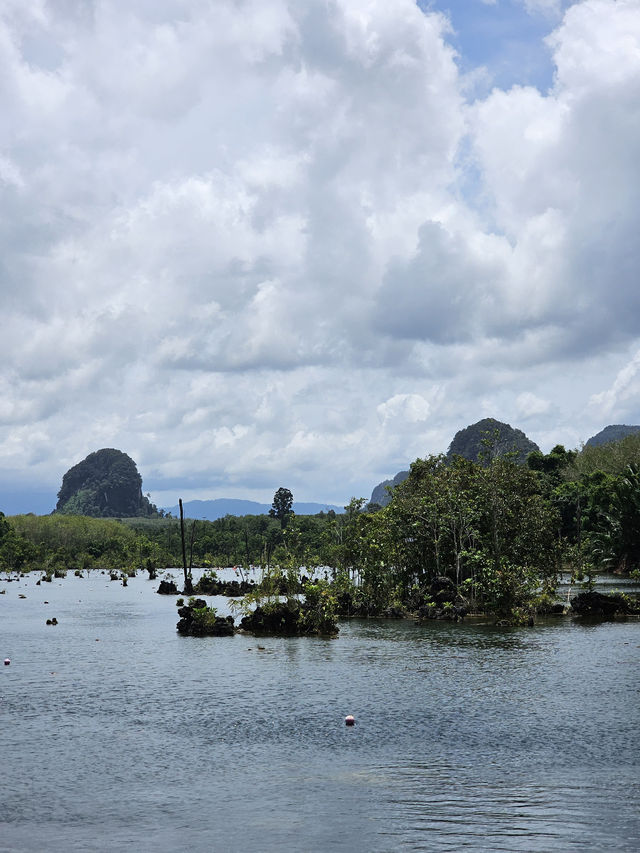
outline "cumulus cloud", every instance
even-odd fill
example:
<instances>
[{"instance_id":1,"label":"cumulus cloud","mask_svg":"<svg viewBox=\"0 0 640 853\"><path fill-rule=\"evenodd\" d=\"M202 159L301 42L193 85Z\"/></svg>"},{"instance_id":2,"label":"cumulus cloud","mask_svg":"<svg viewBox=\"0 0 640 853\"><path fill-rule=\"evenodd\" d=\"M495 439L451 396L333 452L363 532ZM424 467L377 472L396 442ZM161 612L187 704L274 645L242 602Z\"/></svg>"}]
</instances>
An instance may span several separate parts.
<instances>
[{"instance_id":1,"label":"cumulus cloud","mask_svg":"<svg viewBox=\"0 0 640 853\"><path fill-rule=\"evenodd\" d=\"M427 420L430 412L430 404L421 395L413 394L397 394L388 400L378 405L377 410L383 421L398 417L413 424Z\"/></svg>"},{"instance_id":2,"label":"cumulus cloud","mask_svg":"<svg viewBox=\"0 0 640 853\"><path fill-rule=\"evenodd\" d=\"M344 501L423 454L446 449L455 431L487 414L515 423L525 417L533 435L566 435L578 416L595 432L622 397L629 417L634 417L632 383L614 392L621 361L639 338L637 155L640 124L640 21L636 0L584 0L573 5L527 0L529 11L565 12L547 39L557 71L549 93L518 85L474 100L453 47L448 20L435 3L424 13L413 0L317 0L102 2L6 1L0 9L0 288L3 306L0 465L6 479L58 485L66 468L100 446L119 446L137 460L147 487L173 504L172 489L193 496L266 496L285 480L299 498ZM592 388L613 388L598 407Z\"/></svg>"},{"instance_id":3,"label":"cumulus cloud","mask_svg":"<svg viewBox=\"0 0 640 853\"><path fill-rule=\"evenodd\" d=\"M631 359L617 374L611 387L604 391L592 395L589 402L591 406L609 416L623 403L631 398L636 404L640 398L640 382L638 378L640 371L640 350L637 350Z\"/></svg>"},{"instance_id":4,"label":"cumulus cloud","mask_svg":"<svg viewBox=\"0 0 640 853\"><path fill-rule=\"evenodd\" d=\"M524 392L519 394L516 401L518 409L518 414L523 418L527 418L546 413L550 407L550 402L541 398L530 392Z\"/></svg>"}]
</instances>

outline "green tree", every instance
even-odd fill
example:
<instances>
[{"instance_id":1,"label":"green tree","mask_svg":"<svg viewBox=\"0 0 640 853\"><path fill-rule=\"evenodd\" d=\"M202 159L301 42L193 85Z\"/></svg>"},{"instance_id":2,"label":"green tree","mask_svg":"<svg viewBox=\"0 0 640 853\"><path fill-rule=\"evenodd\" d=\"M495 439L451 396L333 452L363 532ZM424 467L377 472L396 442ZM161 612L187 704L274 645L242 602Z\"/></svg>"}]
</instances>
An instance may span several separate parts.
<instances>
[{"instance_id":1,"label":"green tree","mask_svg":"<svg viewBox=\"0 0 640 853\"><path fill-rule=\"evenodd\" d=\"M619 570L625 572L637 572L640 568L640 465L631 462L626 468L624 474L615 480L609 511L601 514L597 528L591 536L594 557L603 568Z\"/></svg>"},{"instance_id":2,"label":"green tree","mask_svg":"<svg viewBox=\"0 0 640 853\"><path fill-rule=\"evenodd\" d=\"M269 511L269 515L276 518L280 521L281 527L284 531L292 514L293 497L292 492L288 489L281 487L274 494L272 506Z\"/></svg>"},{"instance_id":3,"label":"green tree","mask_svg":"<svg viewBox=\"0 0 640 853\"><path fill-rule=\"evenodd\" d=\"M478 550L481 571L479 587L484 608L502 617L518 620L526 616L525 611L533 608L536 591L541 588L547 595L557 582L558 559L557 540L558 519L556 510L541 494L539 481L534 472L508 459L495 457L482 472L478 492L480 514Z\"/></svg>"}]
</instances>

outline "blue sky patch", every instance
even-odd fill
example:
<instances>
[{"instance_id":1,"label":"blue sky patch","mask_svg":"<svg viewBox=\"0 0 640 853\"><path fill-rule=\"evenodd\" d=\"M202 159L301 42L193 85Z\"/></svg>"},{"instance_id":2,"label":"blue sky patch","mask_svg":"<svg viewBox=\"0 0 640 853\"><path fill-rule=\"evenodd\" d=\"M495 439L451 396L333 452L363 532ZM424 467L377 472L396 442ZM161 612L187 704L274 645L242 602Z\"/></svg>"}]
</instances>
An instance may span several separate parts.
<instances>
[{"instance_id":1,"label":"blue sky patch","mask_svg":"<svg viewBox=\"0 0 640 853\"><path fill-rule=\"evenodd\" d=\"M556 14L529 13L521 0L498 0L494 3L487 3L482 0L418 0L419 7L425 11L441 11L450 19L454 31L447 37L459 55L459 66L463 72L469 72L481 65L486 67L490 76L489 86L507 89L514 85L532 85L545 92L552 85L554 70L551 53L543 40L558 24L560 17ZM564 1L563 9L572 4Z\"/></svg>"}]
</instances>

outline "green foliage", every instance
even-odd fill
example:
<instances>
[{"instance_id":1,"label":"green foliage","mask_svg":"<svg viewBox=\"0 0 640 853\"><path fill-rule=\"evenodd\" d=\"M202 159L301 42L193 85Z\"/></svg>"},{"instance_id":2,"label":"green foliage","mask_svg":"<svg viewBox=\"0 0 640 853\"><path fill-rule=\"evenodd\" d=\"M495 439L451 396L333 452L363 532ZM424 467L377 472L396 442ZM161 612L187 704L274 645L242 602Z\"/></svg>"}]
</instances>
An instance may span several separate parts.
<instances>
[{"instance_id":1,"label":"green foliage","mask_svg":"<svg viewBox=\"0 0 640 853\"><path fill-rule=\"evenodd\" d=\"M290 490L282 487L275 492L271 509L269 511L269 515L279 520L281 524L282 530L286 527L292 514L293 496Z\"/></svg>"},{"instance_id":2,"label":"green foliage","mask_svg":"<svg viewBox=\"0 0 640 853\"><path fill-rule=\"evenodd\" d=\"M0 570L26 570L36 554L31 542L16 530L15 525L7 520L2 512L0 512Z\"/></svg>"},{"instance_id":3,"label":"green foliage","mask_svg":"<svg viewBox=\"0 0 640 853\"><path fill-rule=\"evenodd\" d=\"M301 633L316 633L322 635L332 635L337 633L337 599L334 591L327 580L321 579L305 583L303 588L304 598L300 616Z\"/></svg>"},{"instance_id":4,"label":"green foliage","mask_svg":"<svg viewBox=\"0 0 640 853\"><path fill-rule=\"evenodd\" d=\"M324 579L302 581L299 570L292 567L286 569L276 566L267 572L260 583L239 602L231 604L245 614L241 622L241 628L258 634L299 635L316 634L326 636L338 634L336 594L329 582Z\"/></svg>"},{"instance_id":5,"label":"green foliage","mask_svg":"<svg viewBox=\"0 0 640 853\"><path fill-rule=\"evenodd\" d=\"M476 608L516 622L529 605L541 584L548 589L554 586L559 563L557 539L558 512L544 496L537 473L509 459L495 455L485 467L458 456L449 461L442 455L414 461L408 478L395 489L389 506L375 513L362 513L360 502L353 500L345 515L336 593L341 611L371 615L426 605L429 588L437 578L447 577L458 587L463 587ZM348 582L357 580L358 600Z\"/></svg>"},{"instance_id":6,"label":"green foliage","mask_svg":"<svg viewBox=\"0 0 640 853\"><path fill-rule=\"evenodd\" d=\"M600 523L592 533L593 552L599 565L605 568L628 572L640 570L640 466L634 463L627 465L623 475L615 479L611 492L609 511L602 513L599 519Z\"/></svg>"},{"instance_id":7,"label":"green foliage","mask_svg":"<svg viewBox=\"0 0 640 853\"><path fill-rule=\"evenodd\" d=\"M620 461L634 455L634 435L620 443L624 448L594 448L606 470L595 468L585 448L578 453L558 445L548 454L530 452L526 466L494 451L493 437L484 436L486 456L481 464L459 457L432 456L414 461L406 479L397 485L387 506L367 512L363 498L353 498L340 516L330 512L314 516L277 515L274 502L273 515L226 517L213 522L199 521L193 548L193 566L236 566L244 581L243 566L262 566L263 580L249 591L239 606L262 615L265 625L297 633L330 633L336 615L377 616L423 611L457 618L466 610L492 614L497 619L515 624L531 617L537 608L549 611L560 569L571 570L575 579L593 587L596 571L604 568L640 574L640 459L619 467ZM114 571L117 579L136 570L155 571L155 567L181 565L180 525L175 518L131 517L117 521L56 513L49 517L20 516L7 520L0 515L0 568L41 569L48 580L57 571L103 568ZM449 599L441 600L433 590L445 584L453 589ZM289 497L280 505L285 515Z\"/></svg>"},{"instance_id":8,"label":"green foliage","mask_svg":"<svg viewBox=\"0 0 640 853\"><path fill-rule=\"evenodd\" d=\"M42 568L46 571L60 569L84 570L93 568L120 569L130 567L141 559L138 539L134 531L116 521L54 514L49 516L22 515L12 517L11 525L20 544L20 555L16 555L14 548L9 567Z\"/></svg>"},{"instance_id":9,"label":"green foliage","mask_svg":"<svg viewBox=\"0 0 640 853\"><path fill-rule=\"evenodd\" d=\"M576 454L569 467L568 477L575 480L595 472L602 472L613 475L622 475L629 464L640 463L640 432L629 435L618 441L601 445L583 447L580 452Z\"/></svg>"}]
</instances>

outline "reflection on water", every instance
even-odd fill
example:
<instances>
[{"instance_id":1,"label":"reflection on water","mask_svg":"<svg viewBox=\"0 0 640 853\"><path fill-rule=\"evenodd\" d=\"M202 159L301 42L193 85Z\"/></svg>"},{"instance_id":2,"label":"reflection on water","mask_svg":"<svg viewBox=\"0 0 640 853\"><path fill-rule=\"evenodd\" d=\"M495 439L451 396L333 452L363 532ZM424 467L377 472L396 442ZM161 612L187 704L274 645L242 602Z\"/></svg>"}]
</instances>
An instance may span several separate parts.
<instances>
[{"instance_id":1,"label":"reflection on water","mask_svg":"<svg viewBox=\"0 0 640 853\"><path fill-rule=\"evenodd\" d=\"M522 630L499 630L488 625L349 620L342 624L339 638L193 638L177 636L175 599L154 595L156 584L137 577L125 588L96 573L88 579L71 578L36 588L35 578L8 584L0 600L0 656L13 659L0 673L0 718L2 729L3 810L0 819L0 851L175 851L299 851L492 850L519 851L640 850L637 732L640 721L640 621L582 627L565 618ZM354 729L343 726L348 712L357 716ZM55 614L59 626L44 625ZM214 600L224 612L226 599Z\"/></svg>"}]
</instances>

